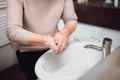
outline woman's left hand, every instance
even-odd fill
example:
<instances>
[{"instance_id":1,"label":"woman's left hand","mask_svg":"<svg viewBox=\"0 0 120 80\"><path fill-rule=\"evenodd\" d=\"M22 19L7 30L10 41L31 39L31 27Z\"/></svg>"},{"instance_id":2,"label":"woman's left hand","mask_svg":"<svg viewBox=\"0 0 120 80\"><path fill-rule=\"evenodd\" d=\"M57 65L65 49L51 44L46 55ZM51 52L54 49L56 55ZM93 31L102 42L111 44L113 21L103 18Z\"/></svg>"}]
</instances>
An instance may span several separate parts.
<instances>
[{"instance_id":1,"label":"woman's left hand","mask_svg":"<svg viewBox=\"0 0 120 80\"><path fill-rule=\"evenodd\" d=\"M55 52L56 54L60 54L66 49L67 49L69 43L68 38L64 33L58 32L56 34L55 32L54 39L57 46L57 50Z\"/></svg>"}]
</instances>

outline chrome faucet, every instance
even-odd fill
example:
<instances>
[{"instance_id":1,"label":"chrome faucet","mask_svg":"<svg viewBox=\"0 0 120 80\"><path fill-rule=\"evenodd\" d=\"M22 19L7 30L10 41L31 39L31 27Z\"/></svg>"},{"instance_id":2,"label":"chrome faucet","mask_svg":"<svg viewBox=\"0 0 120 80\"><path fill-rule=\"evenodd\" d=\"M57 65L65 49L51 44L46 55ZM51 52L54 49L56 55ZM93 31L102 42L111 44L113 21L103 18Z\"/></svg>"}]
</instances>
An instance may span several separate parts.
<instances>
[{"instance_id":1,"label":"chrome faucet","mask_svg":"<svg viewBox=\"0 0 120 80\"><path fill-rule=\"evenodd\" d=\"M104 38L103 40L102 47L90 44L84 46L84 48L90 48L95 49L101 51L102 51L103 57L104 58L105 58L109 55L111 51L112 39L108 38Z\"/></svg>"},{"instance_id":2,"label":"chrome faucet","mask_svg":"<svg viewBox=\"0 0 120 80\"><path fill-rule=\"evenodd\" d=\"M103 57L106 58L111 52L112 39L108 38L104 38L103 40L102 49L103 53Z\"/></svg>"}]
</instances>

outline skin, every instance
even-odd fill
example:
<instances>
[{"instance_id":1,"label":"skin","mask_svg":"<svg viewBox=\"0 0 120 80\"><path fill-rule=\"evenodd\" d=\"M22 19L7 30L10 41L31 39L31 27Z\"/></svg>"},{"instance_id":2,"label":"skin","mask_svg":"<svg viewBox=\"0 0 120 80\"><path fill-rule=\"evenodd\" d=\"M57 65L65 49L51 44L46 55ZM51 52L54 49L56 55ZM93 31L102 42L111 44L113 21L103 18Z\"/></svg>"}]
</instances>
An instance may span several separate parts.
<instances>
[{"instance_id":1,"label":"skin","mask_svg":"<svg viewBox=\"0 0 120 80\"><path fill-rule=\"evenodd\" d=\"M55 52L56 54L60 54L67 48L69 43L68 38L71 33L75 30L75 26L71 24L67 24L64 29L59 32L55 33L54 38L55 42L57 46L57 50Z\"/></svg>"},{"instance_id":2,"label":"skin","mask_svg":"<svg viewBox=\"0 0 120 80\"><path fill-rule=\"evenodd\" d=\"M47 46L51 49L55 51L56 54L60 54L61 53L67 48L69 43L68 40L69 35L75 30L75 26L71 25L72 24L67 24L64 29L59 32L55 33L55 35L53 37L48 35L44 35L38 34L33 33L30 37L28 41L28 44L31 45L32 45Z\"/></svg>"},{"instance_id":3,"label":"skin","mask_svg":"<svg viewBox=\"0 0 120 80\"><path fill-rule=\"evenodd\" d=\"M56 51L57 46L54 41L54 38L52 36L46 35L37 34L33 33L29 38L28 43L28 45L32 45L35 46L33 45L43 46L47 46L53 50Z\"/></svg>"}]
</instances>

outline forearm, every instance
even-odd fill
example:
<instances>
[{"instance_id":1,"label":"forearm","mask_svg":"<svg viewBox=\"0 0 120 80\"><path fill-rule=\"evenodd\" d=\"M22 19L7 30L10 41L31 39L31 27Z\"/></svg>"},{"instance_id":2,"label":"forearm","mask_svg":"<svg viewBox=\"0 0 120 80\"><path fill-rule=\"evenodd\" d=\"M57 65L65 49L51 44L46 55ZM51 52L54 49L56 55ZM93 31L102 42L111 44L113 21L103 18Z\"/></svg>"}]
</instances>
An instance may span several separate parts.
<instances>
[{"instance_id":1,"label":"forearm","mask_svg":"<svg viewBox=\"0 0 120 80\"><path fill-rule=\"evenodd\" d=\"M44 39L45 35L37 34L26 30L17 25L9 25L8 23L7 28L7 35L10 41L15 42L19 43L17 44L30 45L41 45L42 46L45 40Z\"/></svg>"},{"instance_id":2,"label":"forearm","mask_svg":"<svg viewBox=\"0 0 120 80\"><path fill-rule=\"evenodd\" d=\"M32 33L32 32L25 30L20 27L16 25L13 25L7 24L7 29L6 27L7 31L7 36L10 41L15 42L19 44L28 45L28 39Z\"/></svg>"},{"instance_id":3,"label":"forearm","mask_svg":"<svg viewBox=\"0 0 120 80\"><path fill-rule=\"evenodd\" d=\"M75 25L71 24L66 24L65 27L59 32L61 33L68 37L70 36L68 35L70 35L74 32L75 28Z\"/></svg>"},{"instance_id":4,"label":"forearm","mask_svg":"<svg viewBox=\"0 0 120 80\"><path fill-rule=\"evenodd\" d=\"M28 45L35 45L44 46L45 45L45 41L46 41L45 37L47 37L47 35L43 35L34 33L32 33L29 38L28 41Z\"/></svg>"},{"instance_id":5,"label":"forearm","mask_svg":"<svg viewBox=\"0 0 120 80\"><path fill-rule=\"evenodd\" d=\"M46 46L53 50L54 51L56 51L57 47L56 45L53 37L48 35L40 34L33 33L33 35L32 33L28 40L28 45L34 45L32 46L36 45L41 46Z\"/></svg>"}]
</instances>

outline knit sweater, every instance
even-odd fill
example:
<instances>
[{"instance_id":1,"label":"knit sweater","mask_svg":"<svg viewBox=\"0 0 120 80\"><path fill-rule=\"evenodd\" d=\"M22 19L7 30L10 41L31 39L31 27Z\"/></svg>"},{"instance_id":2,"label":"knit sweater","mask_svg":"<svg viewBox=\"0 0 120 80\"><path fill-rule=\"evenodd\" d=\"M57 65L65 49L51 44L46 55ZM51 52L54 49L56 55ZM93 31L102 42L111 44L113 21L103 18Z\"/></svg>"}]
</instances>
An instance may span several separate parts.
<instances>
[{"instance_id":1,"label":"knit sweater","mask_svg":"<svg viewBox=\"0 0 120 80\"><path fill-rule=\"evenodd\" d=\"M21 51L29 51L42 50L47 47L45 46L32 46L28 45L28 40L31 34L34 33L41 34L54 35L55 32L59 30L58 29L57 26L60 19L63 19L64 23L67 24L72 24L76 27L77 17L75 13L73 4L73 0L8 0L7 13L7 35L10 40L11 40L14 45L17 51L18 48Z\"/></svg>"}]
</instances>

